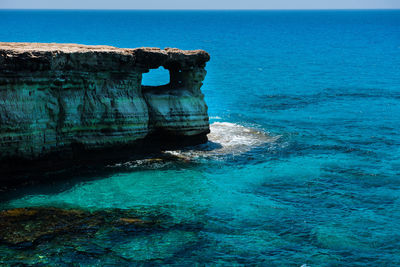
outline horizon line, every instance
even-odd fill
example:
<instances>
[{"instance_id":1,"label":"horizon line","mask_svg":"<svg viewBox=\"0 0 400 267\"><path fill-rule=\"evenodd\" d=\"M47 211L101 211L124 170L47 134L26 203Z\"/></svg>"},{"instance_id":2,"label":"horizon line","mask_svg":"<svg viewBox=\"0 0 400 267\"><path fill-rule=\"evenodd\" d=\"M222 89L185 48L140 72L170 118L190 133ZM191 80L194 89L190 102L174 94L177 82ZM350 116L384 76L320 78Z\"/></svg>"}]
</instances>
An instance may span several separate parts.
<instances>
[{"instance_id":1,"label":"horizon line","mask_svg":"<svg viewBox=\"0 0 400 267\"><path fill-rule=\"evenodd\" d=\"M347 11L345 10L351 11L374 10L400 10L400 8L303 8L292 9L288 8L278 9L279 8L259 9L253 9L249 8L243 9L239 8L225 9L174 9L165 8L167 9L161 9L141 8L137 9L115 8L110 9L106 8L96 8L98 9L84 8L78 9L72 8L1 8L0 6L0 10L5 10L16 11L20 10L29 11L38 11L42 10L53 11Z\"/></svg>"}]
</instances>

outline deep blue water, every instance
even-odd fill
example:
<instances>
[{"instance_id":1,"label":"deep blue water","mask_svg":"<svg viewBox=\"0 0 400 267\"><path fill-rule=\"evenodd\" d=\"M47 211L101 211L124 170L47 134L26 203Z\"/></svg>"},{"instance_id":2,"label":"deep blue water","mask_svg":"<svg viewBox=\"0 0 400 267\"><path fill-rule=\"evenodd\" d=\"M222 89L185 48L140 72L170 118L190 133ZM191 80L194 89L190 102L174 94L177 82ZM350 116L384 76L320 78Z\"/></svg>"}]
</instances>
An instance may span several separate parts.
<instances>
[{"instance_id":1,"label":"deep blue water","mask_svg":"<svg viewBox=\"0 0 400 267\"><path fill-rule=\"evenodd\" d=\"M133 209L165 215L168 224L181 226L136 236L122 236L112 241L99 238L84 241L110 253L101 256L57 243L42 244L35 248L21 250L0 246L0 263L55 264L80 262L84 265L109 264L164 264L187 265L193 263L224 265L308 265L313 266L372 265L377 266L400 265L400 11L109 11L0 11L0 41L55 42L111 45L121 47L177 47L183 49L205 49L211 56L203 88L211 119L214 124L218 140L235 140L235 145L219 153L197 153L195 149L180 153L191 160L157 163L129 162L109 173L88 179L77 174L70 182L26 189L23 194L12 193L1 203L1 207L51 206L94 210L108 208ZM162 72L145 77L149 83L161 83ZM248 128L257 129L258 134L248 134ZM271 136L271 140L265 141L265 135Z\"/></svg>"}]
</instances>

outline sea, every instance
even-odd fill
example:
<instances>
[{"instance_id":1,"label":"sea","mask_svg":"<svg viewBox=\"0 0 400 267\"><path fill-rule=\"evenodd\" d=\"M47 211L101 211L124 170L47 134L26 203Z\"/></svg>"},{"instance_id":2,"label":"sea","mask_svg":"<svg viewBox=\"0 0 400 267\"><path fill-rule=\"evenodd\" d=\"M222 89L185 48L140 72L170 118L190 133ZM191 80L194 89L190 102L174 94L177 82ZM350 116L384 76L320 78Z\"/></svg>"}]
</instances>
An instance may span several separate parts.
<instances>
[{"instance_id":1,"label":"sea","mask_svg":"<svg viewBox=\"0 0 400 267\"><path fill-rule=\"evenodd\" d=\"M66 179L49 178L49 183L34 184L1 192L0 209L28 207L52 207L93 212L99 211L118 212L129 210L147 218L156 218L157 226L118 232L104 229L90 236L67 233L27 246L12 246L0 244L0 265L27 266L152 266L156 265L191 266L400 266L400 10L228 11L166 11L0 10L0 42L49 42L115 46L124 48L151 47L207 50L211 57L206 67L207 73L202 89L208 106L211 128L209 143L180 150L164 151L162 156L123 161L84 172L75 171ZM156 85L168 82L168 72L161 68L144 74L143 84Z\"/></svg>"}]
</instances>

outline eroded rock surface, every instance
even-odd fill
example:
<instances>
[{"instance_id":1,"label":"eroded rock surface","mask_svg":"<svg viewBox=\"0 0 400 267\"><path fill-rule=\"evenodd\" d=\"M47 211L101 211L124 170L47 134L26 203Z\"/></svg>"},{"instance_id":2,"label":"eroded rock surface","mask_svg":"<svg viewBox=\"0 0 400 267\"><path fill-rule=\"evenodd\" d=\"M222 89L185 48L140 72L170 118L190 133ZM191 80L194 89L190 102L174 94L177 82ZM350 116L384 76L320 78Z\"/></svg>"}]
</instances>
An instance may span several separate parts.
<instances>
[{"instance_id":1,"label":"eroded rock surface","mask_svg":"<svg viewBox=\"0 0 400 267\"><path fill-rule=\"evenodd\" d=\"M17 159L32 160L44 157L52 153L65 159L76 157L82 151L99 150L133 145L148 137L163 140L167 136L177 140L189 139L191 144L204 142L209 129L207 107L200 89L206 73L204 67L210 56L205 51L199 50L187 51L171 48L163 49L151 48L122 49L109 46L89 46L72 44L12 43L0 43L0 162ZM170 71L170 84L156 87L141 86L142 73L162 66Z\"/></svg>"}]
</instances>

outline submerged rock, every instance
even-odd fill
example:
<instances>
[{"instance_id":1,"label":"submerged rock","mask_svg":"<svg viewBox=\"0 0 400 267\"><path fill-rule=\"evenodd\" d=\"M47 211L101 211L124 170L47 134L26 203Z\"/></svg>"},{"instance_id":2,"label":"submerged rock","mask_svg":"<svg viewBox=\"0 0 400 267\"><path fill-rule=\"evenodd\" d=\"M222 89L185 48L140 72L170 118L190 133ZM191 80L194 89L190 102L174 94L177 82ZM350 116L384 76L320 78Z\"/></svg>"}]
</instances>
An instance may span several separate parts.
<instances>
[{"instance_id":1,"label":"submerged rock","mask_svg":"<svg viewBox=\"0 0 400 267\"><path fill-rule=\"evenodd\" d=\"M23 246L31 246L43 240L51 239L58 235L64 234L74 236L95 234L102 229L107 229L108 232L119 231L131 231L130 227L153 227L157 224L157 220L142 219L134 215L134 211L117 209L91 212L73 209L62 209L50 207L40 207L36 208L19 208L0 211L0 242L12 245Z\"/></svg>"},{"instance_id":2,"label":"submerged rock","mask_svg":"<svg viewBox=\"0 0 400 267\"><path fill-rule=\"evenodd\" d=\"M83 158L87 160L125 155L122 151L127 151L127 155L148 150L152 147L157 147L173 144L177 145L196 144L206 142L209 131L209 124L206 105L200 89L206 74L204 67L210 56L205 51L199 50L187 51L170 48L163 49L151 48L122 49L109 46L89 46L73 44L13 43L0 43L0 175L0 182L11 179L6 174L20 169L21 161L27 166L43 169L51 169L75 159ZM170 84L159 86L142 86L142 73L161 66L170 71ZM44 164L31 163L37 160Z\"/></svg>"},{"instance_id":3,"label":"submerged rock","mask_svg":"<svg viewBox=\"0 0 400 267\"><path fill-rule=\"evenodd\" d=\"M91 211L76 209L64 209L52 207L41 207L19 208L0 211L0 266L11 266L37 266L66 266L80 264L86 266L121 266L142 265L149 261L169 261L180 256L182 252L203 246L204 241L201 236L201 231L204 227L204 222L179 219L160 211L164 209L160 206L148 209L110 209Z\"/></svg>"}]
</instances>

